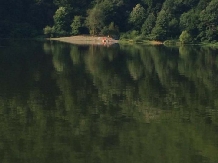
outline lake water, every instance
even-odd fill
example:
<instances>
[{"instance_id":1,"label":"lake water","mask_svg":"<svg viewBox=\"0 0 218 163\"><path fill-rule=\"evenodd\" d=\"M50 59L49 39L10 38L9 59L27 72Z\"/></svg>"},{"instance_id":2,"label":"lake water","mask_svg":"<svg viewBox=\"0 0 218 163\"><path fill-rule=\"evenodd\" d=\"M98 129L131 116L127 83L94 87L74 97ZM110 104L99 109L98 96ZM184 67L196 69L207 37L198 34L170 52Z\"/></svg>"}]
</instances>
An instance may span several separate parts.
<instances>
[{"instance_id":1,"label":"lake water","mask_svg":"<svg viewBox=\"0 0 218 163\"><path fill-rule=\"evenodd\" d=\"M90 46L78 46L59 42L27 41L18 41L0 40L0 163L7 163L218 163L218 50L196 46L173 47L136 45Z\"/></svg>"}]
</instances>

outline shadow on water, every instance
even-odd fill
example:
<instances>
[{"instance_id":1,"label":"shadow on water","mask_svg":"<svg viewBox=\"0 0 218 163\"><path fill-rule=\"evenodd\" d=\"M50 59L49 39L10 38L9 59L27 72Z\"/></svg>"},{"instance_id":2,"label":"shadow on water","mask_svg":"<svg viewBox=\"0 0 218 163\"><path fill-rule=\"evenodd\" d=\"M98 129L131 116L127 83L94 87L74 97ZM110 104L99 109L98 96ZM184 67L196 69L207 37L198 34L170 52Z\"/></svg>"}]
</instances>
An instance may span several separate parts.
<instances>
[{"instance_id":1,"label":"shadow on water","mask_svg":"<svg viewBox=\"0 0 218 163\"><path fill-rule=\"evenodd\" d=\"M0 59L1 68L0 73L1 78L0 83L0 162L5 163L62 162L117 163L127 162L172 163L214 163L218 161L218 109L218 86L218 60L217 51L212 49L199 47L185 47L143 46L128 46L120 45L108 47L100 46L79 46L52 41L42 42L15 42L1 52Z\"/></svg>"}]
</instances>

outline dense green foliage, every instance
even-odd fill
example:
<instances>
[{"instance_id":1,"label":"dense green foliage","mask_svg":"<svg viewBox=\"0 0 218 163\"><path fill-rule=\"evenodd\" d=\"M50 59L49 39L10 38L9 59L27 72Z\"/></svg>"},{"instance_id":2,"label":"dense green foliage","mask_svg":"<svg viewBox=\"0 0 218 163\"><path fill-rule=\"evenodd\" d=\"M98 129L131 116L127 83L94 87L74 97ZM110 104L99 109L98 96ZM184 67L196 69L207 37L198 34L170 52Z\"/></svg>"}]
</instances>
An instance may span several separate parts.
<instances>
[{"instance_id":1,"label":"dense green foliage","mask_svg":"<svg viewBox=\"0 0 218 163\"><path fill-rule=\"evenodd\" d=\"M109 24L113 23L117 30L116 35L119 35L123 33L130 33L134 30L138 31L138 35L142 35L143 38L154 40L178 39L182 32L183 31L187 31L190 35L192 42L203 41L211 42L218 40L218 9L218 0L188 0L184 1L178 0L112 0L41 0L21 0L17 1L13 0L9 0L5 1L1 0L0 11L0 37L32 37L34 36L43 35L43 28L47 27L44 34L48 34L48 27L52 27L49 30L53 36L59 36L83 34L93 34L95 35L108 33Z\"/></svg>"},{"instance_id":2,"label":"dense green foliage","mask_svg":"<svg viewBox=\"0 0 218 163\"><path fill-rule=\"evenodd\" d=\"M184 44L184 43L188 43L192 42L192 38L190 34L186 31L183 31L180 36L179 38L180 42Z\"/></svg>"}]
</instances>

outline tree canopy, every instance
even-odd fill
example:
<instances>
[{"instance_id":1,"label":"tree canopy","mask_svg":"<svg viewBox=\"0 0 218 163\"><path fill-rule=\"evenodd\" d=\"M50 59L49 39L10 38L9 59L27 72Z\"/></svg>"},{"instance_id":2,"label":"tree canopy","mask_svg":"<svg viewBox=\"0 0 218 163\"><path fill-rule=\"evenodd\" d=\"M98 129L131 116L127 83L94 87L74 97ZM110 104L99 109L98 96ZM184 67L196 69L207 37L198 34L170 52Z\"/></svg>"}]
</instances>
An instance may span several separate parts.
<instances>
[{"instance_id":1,"label":"tree canopy","mask_svg":"<svg viewBox=\"0 0 218 163\"><path fill-rule=\"evenodd\" d=\"M8 0L1 3L0 10L0 37L31 37L43 35L43 28L48 27L54 28L53 29L54 36L58 36L76 34L102 34L107 33L110 24L113 23L119 33L131 33L131 31L137 31L138 34L150 39L162 40L171 39L178 39L184 30L188 32L193 41L217 41L218 37L218 9L218 0L188 0L184 1L178 0L137 0L133 1L127 0L89 0L36 0L22 0L18 1L12 0Z\"/></svg>"}]
</instances>

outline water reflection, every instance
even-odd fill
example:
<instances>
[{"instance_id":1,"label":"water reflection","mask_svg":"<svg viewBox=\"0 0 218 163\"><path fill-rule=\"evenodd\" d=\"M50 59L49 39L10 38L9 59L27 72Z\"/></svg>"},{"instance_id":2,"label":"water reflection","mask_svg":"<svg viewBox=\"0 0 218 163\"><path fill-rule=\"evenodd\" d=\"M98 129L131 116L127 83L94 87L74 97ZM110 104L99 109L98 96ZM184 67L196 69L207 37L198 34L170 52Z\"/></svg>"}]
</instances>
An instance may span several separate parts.
<instances>
[{"instance_id":1,"label":"water reflection","mask_svg":"<svg viewBox=\"0 0 218 163\"><path fill-rule=\"evenodd\" d=\"M0 162L4 163L57 162L79 162L100 163L113 162L117 163L128 162L142 162L157 163L162 162L185 163L210 163L218 161L218 129L218 98L217 77L218 63L217 50L199 47L190 47L168 48L161 46L118 46L112 47L90 46L78 46L55 42L31 42L10 43L10 48L6 48L1 52L0 59L1 68L0 73L0 153Z\"/></svg>"}]
</instances>

